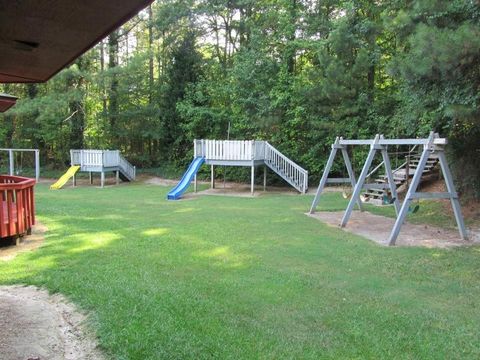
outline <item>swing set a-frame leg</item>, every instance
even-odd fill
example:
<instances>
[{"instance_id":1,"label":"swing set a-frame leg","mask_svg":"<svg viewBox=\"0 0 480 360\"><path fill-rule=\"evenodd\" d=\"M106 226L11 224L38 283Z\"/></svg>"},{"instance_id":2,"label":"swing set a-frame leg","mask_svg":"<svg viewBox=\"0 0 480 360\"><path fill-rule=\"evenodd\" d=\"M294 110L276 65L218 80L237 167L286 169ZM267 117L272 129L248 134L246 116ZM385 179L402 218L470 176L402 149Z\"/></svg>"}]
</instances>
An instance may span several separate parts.
<instances>
[{"instance_id":1,"label":"swing set a-frame leg","mask_svg":"<svg viewBox=\"0 0 480 360\"><path fill-rule=\"evenodd\" d=\"M338 136L335 142L332 146L332 149L330 154L324 171L321 179L315 196L310 209L309 213L312 214L315 212L317 206L320 199L320 196L327 182L328 176L334 161L336 153L337 153L337 145L339 141L339 140Z\"/></svg>"},{"instance_id":2,"label":"swing set a-frame leg","mask_svg":"<svg viewBox=\"0 0 480 360\"><path fill-rule=\"evenodd\" d=\"M389 245L391 246L395 245L396 240L398 236L402 225L407 215L410 204L412 200L412 195L415 194L419 184L426 164L429 158L431 153L430 149L430 145L425 145L417 167L409 188L398 215L388 240Z\"/></svg>"},{"instance_id":3,"label":"swing set a-frame leg","mask_svg":"<svg viewBox=\"0 0 480 360\"><path fill-rule=\"evenodd\" d=\"M358 201L360 201L360 193L362 189L366 179L370 167L373 160L378 149L378 145L377 145L379 138L378 134L373 141L371 145L370 150L363 168L358 180L354 188L353 193L346 210L340 224L341 227L345 227L349 220L355 204Z\"/></svg>"}]
</instances>

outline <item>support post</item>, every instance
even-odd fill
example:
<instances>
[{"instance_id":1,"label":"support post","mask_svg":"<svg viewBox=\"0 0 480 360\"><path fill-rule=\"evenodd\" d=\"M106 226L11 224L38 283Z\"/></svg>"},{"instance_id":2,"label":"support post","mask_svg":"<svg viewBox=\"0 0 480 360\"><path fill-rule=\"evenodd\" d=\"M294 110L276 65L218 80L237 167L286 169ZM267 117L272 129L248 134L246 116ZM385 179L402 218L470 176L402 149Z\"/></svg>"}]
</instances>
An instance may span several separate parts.
<instances>
[{"instance_id":1,"label":"support post","mask_svg":"<svg viewBox=\"0 0 480 360\"><path fill-rule=\"evenodd\" d=\"M264 193L266 191L266 187L267 173L267 167L264 165L263 183L263 189Z\"/></svg>"},{"instance_id":2,"label":"support post","mask_svg":"<svg viewBox=\"0 0 480 360\"><path fill-rule=\"evenodd\" d=\"M429 144L425 145L417 167L415 171L414 175L407 192L406 196L396 220L388 240L390 246L395 245L396 240L398 236L402 225L407 215L408 211L412 199L412 195L417 192L416 191L419 184L426 164L430 155L430 150L431 144L433 140L433 133L431 133L429 138L430 142Z\"/></svg>"},{"instance_id":3,"label":"support post","mask_svg":"<svg viewBox=\"0 0 480 360\"><path fill-rule=\"evenodd\" d=\"M351 215L354 206L356 202L360 200L360 194L368 173L370 167L377 150L378 150L378 142L381 137L377 134L371 144L370 150L363 168L348 205L340 224L341 227L345 227Z\"/></svg>"},{"instance_id":4,"label":"support post","mask_svg":"<svg viewBox=\"0 0 480 360\"><path fill-rule=\"evenodd\" d=\"M195 172L194 179L194 192L197 193L197 175Z\"/></svg>"},{"instance_id":5,"label":"support post","mask_svg":"<svg viewBox=\"0 0 480 360\"><path fill-rule=\"evenodd\" d=\"M214 189L215 187L215 178L214 165L211 165L211 188Z\"/></svg>"},{"instance_id":6,"label":"support post","mask_svg":"<svg viewBox=\"0 0 480 360\"><path fill-rule=\"evenodd\" d=\"M72 177L72 186L75 187L76 187L76 175L75 173Z\"/></svg>"},{"instance_id":7,"label":"support post","mask_svg":"<svg viewBox=\"0 0 480 360\"><path fill-rule=\"evenodd\" d=\"M382 150L381 151L388 182L392 198L394 198L394 205L397 217L400 211L400 205L396 189L396 185L394 181L391 165L387 149L385 146L382 146Z\"/></svg>"},{"instance_id":8,"label":"support post","mask_svg":"<svg viewBox=\"0 0 480 360\"><path fill-rule=\"evenodd\" d=\"M467 232L465 226L457 193L456 193L454 185L453 180L444 151L443 150L438 152L439 159L443 176L445 181L448 193L449 193L452 206L457 224L460 235L463 240L467 240L468 238Z\"/></svg>"},{"instance_id":9,"label":"support post","mask_svg":"<svg viewBox=\"0 0 480 360\"><path fill-rule=\"evenodd\" d=\"M116 178L116 185L119 185L119 170L116 170L115 174Z\"/></svg>"},{"instance_id":10,"label":"support post","mask_svg":"<svg viewBox=\"0 0 480 360\"><path fill-rule=\"evenodd\" d=\"M39 181L40 173L40 165L39 150L35 150L35 177L37 182Z\"/></svg>"},{"instance_id":11,"label":"support post","mask_svg":"<svg viewBox=\"0 0 480 360\"><path fill-rule=\"evenodd\" d=\"M255 167L253 164L251 167L251 194L253 197L254 193L254 181L255 171Z\"/></svg>"},{"instance_id":12,"label":"support post","mask_svg":"<svg viewBox=\"0 0 480 360\"><path fill-rule=\"evenodd\" d=\"M9 175L12 176L14 175L14 153L12 149L8 150L9 154Z\"/></svg>"},{"instance_id":13,"label":"support post","mask_svg":"<svg viewBox=\"0 0 480 360\"><path fill-rule=\"evenodd\" d=\"M356 181L354 172L350 161L347 149L343 146L341 150L347 170L352 188L353 189L354 189L356 185ZM357 199L357 204L360 211L363 211L363 208L362 203L360 199Z\"/></svg>"},{"instance_id":14,"label":"support post","mask_svg":"<svg viewBox=\"0 0 480 360\"><path fill-rule=\"evenodd\" d=\"M91 170L89 173L89 182L91 186L93 183L93 178Z\"/></svg>"},{"instance_id":15,"label":"support post","mask_svg":"<svg viewBox=\"0 0 480 360\"><path fill-rule=\"evenodd\" d=\"M332 149L328 159L321 179L315 196L310 209L309 213L312 214L315 212L317 206L320 199L320 196L326 184L330 170L333 164L334 159L337 152L337 149L340 138L338 136L332 146Z\"/></svg>"},{"instance_id":16,"label":"support post","mask_svg":"<svg viewBox=\"0 0 480 360\"><path fill-rule=\"evenodd\" d=\"M105 178L105 173L103 170L101 173L101 188L104 188Z\"/></svg>"}]
</instances>

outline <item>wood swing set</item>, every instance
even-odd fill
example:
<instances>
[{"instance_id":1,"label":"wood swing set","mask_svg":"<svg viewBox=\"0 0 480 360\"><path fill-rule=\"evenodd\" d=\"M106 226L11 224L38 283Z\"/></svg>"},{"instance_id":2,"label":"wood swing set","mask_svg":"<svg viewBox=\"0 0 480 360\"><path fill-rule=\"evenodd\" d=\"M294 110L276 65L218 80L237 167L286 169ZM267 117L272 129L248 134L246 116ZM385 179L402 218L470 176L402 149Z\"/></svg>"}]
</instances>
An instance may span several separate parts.
<instances>
[{"instance_id":1,"label":"wood swing set","mask_svg":"<svg viewBox=\"0 0 480 360\"><path fill-rule=\"evenodd\" d=\"M428 138L420 139L386 139L381 135L377 134L373 140L346 140L338 136L334 143L318 188L310 209L310 214L314 213L318 204L326 183L350 183L352 190L352 194L340 224L341 227L346 227L356 203L362 212L361 190L387 188L391 194L390 203L394 205L396 216L396 220L388 239L389 246L394 245L409 211L413 212L411 206L412 201L422 199L450 199L460 235L463 240L467 240L467 234L462 214L458 195L455 189L452 176L448 165L444 150L448 140L440 137L437 133L431 132ZM410 183L403 204L399 201L387 147L394 145L424 146L421 154L417 168ZM433 155L437 156L446 186L447 192L417 192L417 191L428 160ZM348 146L367 146L371 147L357 182L351 163L348 151ZM385 184L366 184L371 165L378 151L381 153L387 181ZM335 179L329 179L328 177L338 151L341 151L349 178Z\"/></svg>"}]
</instances>

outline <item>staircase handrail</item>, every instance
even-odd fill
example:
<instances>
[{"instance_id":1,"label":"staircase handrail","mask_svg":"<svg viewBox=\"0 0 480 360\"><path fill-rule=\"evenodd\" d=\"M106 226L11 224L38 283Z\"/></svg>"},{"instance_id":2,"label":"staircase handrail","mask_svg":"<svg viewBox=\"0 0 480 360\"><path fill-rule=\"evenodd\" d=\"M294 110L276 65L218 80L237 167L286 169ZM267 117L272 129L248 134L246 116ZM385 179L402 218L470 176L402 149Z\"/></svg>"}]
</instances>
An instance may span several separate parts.
<instances>
[{"instance_id":1,"label":"staircase handrail","mask_svg":"<svg viewBox=\"0 0 480 360\"><path fill-rule=\"evenodd\" d=\"M265 142L265 163L269 164L269 162L275 166L278 170L282 169L286 169L287 166L294 170L294 173L292 174L288 172L284 174L294 185L300 192L305 193L308 188L308 171L304 169L267 142Z\"/></svg>"},{"instance_id":2,"label":"staircase handrail","mask_svg":"<svg viewBox=\"0 0 480 360\"><path fill-rule=\"evenodd\" d=\"M129 162L120 154L119 155L119 166L126 174L131 180L135 180L136 174L136 167L134 166Z\"/></svg>"}]
</instances>

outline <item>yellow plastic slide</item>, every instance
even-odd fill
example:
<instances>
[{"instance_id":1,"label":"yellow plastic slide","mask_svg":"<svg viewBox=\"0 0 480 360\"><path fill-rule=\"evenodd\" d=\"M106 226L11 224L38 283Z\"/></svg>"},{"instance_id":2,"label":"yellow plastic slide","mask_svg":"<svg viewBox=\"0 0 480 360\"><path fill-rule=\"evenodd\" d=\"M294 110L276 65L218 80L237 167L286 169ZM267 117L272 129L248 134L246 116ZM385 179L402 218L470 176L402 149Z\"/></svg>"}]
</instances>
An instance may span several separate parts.
<instances>
[{"instance_id":1,"label":"yellow plastic slide","mask_svg":"<svg viewBox=\"0 0 480 360\"><path fill-rule=\"evenodd\" d=\"M64 175L61 176L58 181L50 186L50 189L54 190L62 188L67 182L70 178L74 176L76 172L80 169L80 166L71 166Z\"/></svg>"}]
</instances>

